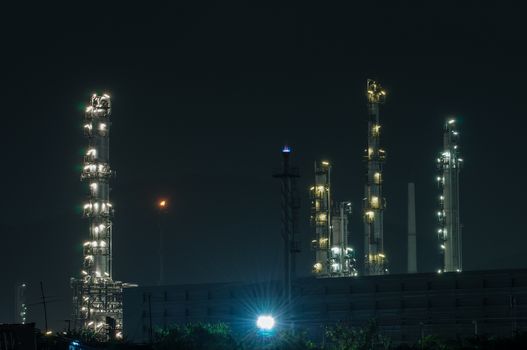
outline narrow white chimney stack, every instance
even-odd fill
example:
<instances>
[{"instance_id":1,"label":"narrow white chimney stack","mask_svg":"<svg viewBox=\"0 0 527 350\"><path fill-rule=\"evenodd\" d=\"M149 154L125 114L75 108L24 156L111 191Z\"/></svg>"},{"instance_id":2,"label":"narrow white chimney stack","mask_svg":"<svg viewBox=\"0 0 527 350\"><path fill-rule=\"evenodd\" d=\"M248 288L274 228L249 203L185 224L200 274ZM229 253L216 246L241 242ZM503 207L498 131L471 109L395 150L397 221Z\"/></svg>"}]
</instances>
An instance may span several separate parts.
<instances>
[{"instance_id":1,"label":"narrow white chimney stack","mask_svg":"<svg viewBox=\"0 0 527 350\"><path fill-rule=\"evenodd\" d=\"M415 202L415 187L414 183L408 183L408 248L407 273L417 273L416 242L416 225Z\"/></svg>"}]
</instances>

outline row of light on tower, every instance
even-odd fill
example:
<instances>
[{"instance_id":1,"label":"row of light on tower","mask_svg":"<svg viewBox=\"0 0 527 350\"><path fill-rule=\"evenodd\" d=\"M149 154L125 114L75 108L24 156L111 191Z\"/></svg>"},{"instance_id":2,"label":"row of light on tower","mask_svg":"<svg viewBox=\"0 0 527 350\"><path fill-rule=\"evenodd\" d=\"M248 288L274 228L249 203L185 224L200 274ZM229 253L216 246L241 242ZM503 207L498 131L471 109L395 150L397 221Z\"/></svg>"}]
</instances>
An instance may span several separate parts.
<instances>
[{"instance_id":1,"label":"row of light on tower","mask_svg":"<svg viewBox=\"0 0 527 350\"><path fill-rule=\"evenodd\" d=\"M439 204L440 208L437 214L440 226L437 230L440 242L439 247L443 255L445 252L446 246L445 242L449 239L448 236L449 232L445 226L446 218L446 212L444 208L444 195L439 195ZM452 167L453 168L457 168L463 161L463 159L458 157L456 151L458 147L457 145L452 145L453 150L444 150L437 159L437 162L440 169ZM436 179L440 187L445 185L445 176L437 176ZM448 126L452 126L456 123L456 119L450 119L446 122ZM456 130L451 130L452 135L458 136L459 132ZM443 269L438 269L437 272L440 273L444 272ZM455 271L461 272L460 268Z\"/></svg>"},{"instance_id":2,"label":"row of light on tower","mask_svg":"<svg viewBox=\"0 0 527 350\"><path fill-rule=\"evenodd\" d=\"M107 125L108 124L100 122L102 123L99 123L98 130L101 131L107 131ZM84 125L84 128L90 131L93 129L93 124L89 123L88 123Z\"/></svg>"}]
</instances>

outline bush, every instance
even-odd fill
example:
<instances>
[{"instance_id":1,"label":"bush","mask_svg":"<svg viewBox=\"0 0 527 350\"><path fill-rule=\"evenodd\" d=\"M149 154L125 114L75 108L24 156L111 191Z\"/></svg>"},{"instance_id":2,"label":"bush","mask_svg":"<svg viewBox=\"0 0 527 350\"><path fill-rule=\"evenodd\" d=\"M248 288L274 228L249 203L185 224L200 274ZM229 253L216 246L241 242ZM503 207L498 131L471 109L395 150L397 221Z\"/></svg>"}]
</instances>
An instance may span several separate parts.
<instances>
[{"instance_id":1,"label":"bush","mask_svg":"<svg viewBox=\"0 0 527 350\"><path fill-rule=\"evenodd\" d=\"M192 350L206 350L210 349L219 350L235 350L240 348L232 335L230 327L223 323L212 324L200 323L193 323L195 324L179 325L173 326L166 330L157 330L154 345L154 349L159 350L175 350L179 349Z\"/></svg>"},{"instance_id":2,"label":"bush","mask_svg":"<svg viewBox=\"0 0 527 350\"><path fill-rule=\"evenodd\" d=\"M390 349L390 339L380 334L378 326L375 321L371 321L364 327L358 328L354 328L346 324L340 324L326 328L325 336L326 340L325 349L338 350L363 350Z\"/></svg>"}]
</instances>

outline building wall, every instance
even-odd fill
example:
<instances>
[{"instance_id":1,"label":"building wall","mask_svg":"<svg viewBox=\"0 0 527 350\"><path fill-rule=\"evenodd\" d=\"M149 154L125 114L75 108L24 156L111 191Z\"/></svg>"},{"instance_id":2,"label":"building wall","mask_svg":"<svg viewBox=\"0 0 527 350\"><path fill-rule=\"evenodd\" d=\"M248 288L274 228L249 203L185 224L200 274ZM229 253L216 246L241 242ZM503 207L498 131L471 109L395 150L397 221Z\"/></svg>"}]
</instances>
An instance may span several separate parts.
<instances>
[{"instance_id":1,"label":"building wall","mask_svg":"<svg viewBox=\"0 0 527 350\"><path fill-rule=\"evenodd\" d=\"M320 336L324 325L340 322L345 322L355 326L365 325L369 320L376 319L383 333L391 337L396 342L413 342L423 335L432 334L449 338L472 336L476 331L480 334L509 336L517 330L527 330L527 270L498 270L457 273L393 275L337 278L301 279L295 284L292 308L289 312L282 302L280 285L274 282L259 284L212 284L127 288L124 295L124 324L125 336L130 340L139 342L148 341L151 321L152 328L162 328L176 323L199 322L228 322L236 332L247 332L254 328L254 322L258 314L271 313L276 316L279 326L294 321L296 326L307 329L314 336Z\"/></svg>"}]
</instances>

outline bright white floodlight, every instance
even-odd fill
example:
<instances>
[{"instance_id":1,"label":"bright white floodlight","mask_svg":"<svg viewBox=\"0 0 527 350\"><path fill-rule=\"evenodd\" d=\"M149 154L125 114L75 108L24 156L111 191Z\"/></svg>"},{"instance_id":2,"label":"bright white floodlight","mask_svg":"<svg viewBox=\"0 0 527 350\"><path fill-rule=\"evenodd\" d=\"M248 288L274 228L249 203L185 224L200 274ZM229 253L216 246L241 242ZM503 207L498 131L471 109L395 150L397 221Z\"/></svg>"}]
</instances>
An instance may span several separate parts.
<instances>
[{"instance_id":1,"label":"bright white floodlight","mask_svg":"<svg viewBox=\"0 0 527 350\"><path fill-rule=\"evenodd\" d=\"M263 331L269 331L273 329L275 325L275 320L272 316L268 315L262 315L257 318L256 324L259 329Z\"/></svg>"}]
</instances>

